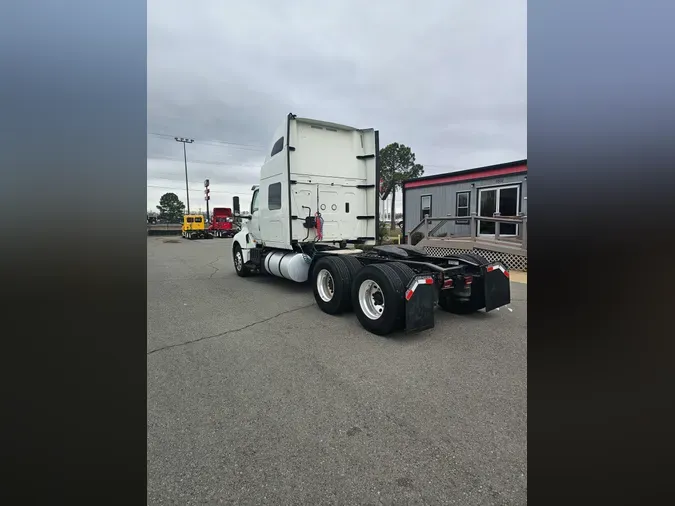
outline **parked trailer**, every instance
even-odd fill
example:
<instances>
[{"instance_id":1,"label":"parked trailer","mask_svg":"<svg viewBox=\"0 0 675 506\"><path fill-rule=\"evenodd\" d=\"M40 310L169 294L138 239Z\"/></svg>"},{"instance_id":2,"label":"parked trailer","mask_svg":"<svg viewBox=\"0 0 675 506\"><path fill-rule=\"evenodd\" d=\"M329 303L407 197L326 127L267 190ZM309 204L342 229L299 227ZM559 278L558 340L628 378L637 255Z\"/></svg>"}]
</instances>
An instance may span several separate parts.
<instances>
[{"instance_id":1,"label":"parked trailer","mask_svg":"<svg viewBox=\"0 0 675 506\"><path fill-rule=\"evenodd\" d=\"M211 239L212 237L208 229L205 228L204 217L201 215L184 215L182 230L182 236L187 239Z\"/></svg>"},{"instance_id":2,"label":"parked trailer","mask_svg":"<svg viewBox=\"0 0 675 506\"><path fill-rule=\"evenodd\" d=\"M473 254L454 255L444 257L429 255L421 248L408 245L375 246L375 239L378 227L379 201L376 184L379 180L378 152L379 148L378 132L372 129L359 129L322 121L299 118L290 113L282 126L277 130L261 170L260 184L254 185L250 216L243 216L242 230L234 236L232 252L235 270L242 277L258 274L268 274L300 283L311 282L316 303L324 313L333 315L352 310L365 330L380 335L388 335L398 330L418 331L434 327L434 307L458 314L466 314L481 310L490 311L510 303L509 272L504 266ZM373 246L369 250L345 247L351 243Z\"/></svg>"}]
</instances>

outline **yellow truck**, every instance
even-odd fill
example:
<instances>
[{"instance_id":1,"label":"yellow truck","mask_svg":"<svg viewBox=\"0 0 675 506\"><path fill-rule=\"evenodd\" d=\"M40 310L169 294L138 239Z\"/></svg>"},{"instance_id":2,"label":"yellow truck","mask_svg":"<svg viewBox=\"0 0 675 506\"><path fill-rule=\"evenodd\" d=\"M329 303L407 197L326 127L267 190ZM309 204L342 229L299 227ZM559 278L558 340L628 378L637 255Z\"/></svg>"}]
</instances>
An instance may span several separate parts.
<instances>
[{"instance_id":1,"label":"yellow truck","mask_svg":"<svg viewBox=\"0 0 675 506\"><path fill-rule=\"evenodd\" d=\"M187 239L208 239L213 238L205 225L205 218L201 215L184 215L182 230L182 236Z\"/></svg>"}]
</instances>

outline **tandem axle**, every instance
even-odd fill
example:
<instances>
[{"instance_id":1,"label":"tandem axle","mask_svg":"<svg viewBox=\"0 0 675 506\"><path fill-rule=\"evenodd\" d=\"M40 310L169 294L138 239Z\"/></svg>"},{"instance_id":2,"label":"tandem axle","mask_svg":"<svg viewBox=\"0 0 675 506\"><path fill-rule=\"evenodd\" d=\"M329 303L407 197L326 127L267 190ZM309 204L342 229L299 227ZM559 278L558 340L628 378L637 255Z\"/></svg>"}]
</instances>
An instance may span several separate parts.
<instances>
[{"instance_id":1,"label":"tandem axle","mask_svg":"<svg viewBox=\"0 0 675 506\"><path fill-rule=\"evenodd\" d=\"M316 303L324 313L333 315L353 310L362 326L367 330L379 335L387 335L404 328L407 333L434 327L434 306L455 314L467 314L481 310L490 311L510 303L509 272L502 264L489 262L481 256L469 253L463 255L442 257L430 255L420 248L408 245L378 246L367 252L356 249L338 249L327 245L297 244L295 251L258 247L249 249L246 261L241 248L236 242L232 251L237 275L243 276L264 273L298 282L311 282Z\"/></svg>"}]
</instances>

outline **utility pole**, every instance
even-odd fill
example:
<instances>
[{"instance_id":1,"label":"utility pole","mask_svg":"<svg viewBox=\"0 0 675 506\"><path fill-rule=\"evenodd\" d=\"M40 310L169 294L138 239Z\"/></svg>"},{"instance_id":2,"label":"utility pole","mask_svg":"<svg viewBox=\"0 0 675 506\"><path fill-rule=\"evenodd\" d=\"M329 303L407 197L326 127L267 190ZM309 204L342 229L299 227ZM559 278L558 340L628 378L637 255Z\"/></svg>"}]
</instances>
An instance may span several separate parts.
<instances>
[{"instance_id":1,"label":"utility pole","mask_svg":"<svg viewBox=\"0 0 675 506\"><path fill-rule=\"evenodd\" d=\"M206 219L207 223L210 223L209 202L210 198L210 191L209 187L210 183L209 179L205 179L204 184L205 190L206 211L207 217Z\"/></svg>"},{"instance_id":2,"label":"utility pole","mask_svg":"<svg viewBox=\"0 0 675 506\"><path fill-rule=\"evenodd\" d=\"M185 148L186 143L193 143L195 140L191 139L175 137L175 141L183 143L184 156L185 168L186 192L187 202L187 214L190 214L189 189L188 182L188 172L186 154L186 146Z\"/></svg>"}]
</instances>

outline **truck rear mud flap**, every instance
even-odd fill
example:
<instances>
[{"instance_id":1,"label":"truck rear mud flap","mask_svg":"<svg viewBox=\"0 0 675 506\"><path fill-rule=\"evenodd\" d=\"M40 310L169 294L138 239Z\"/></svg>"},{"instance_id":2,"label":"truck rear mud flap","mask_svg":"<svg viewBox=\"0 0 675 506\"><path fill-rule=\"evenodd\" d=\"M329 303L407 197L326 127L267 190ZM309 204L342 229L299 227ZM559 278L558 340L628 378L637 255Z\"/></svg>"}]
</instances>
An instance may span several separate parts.
<instances>
[{"instance_id":1,"label":"truck rear mud flap","mask_svg":"<svg viewBox=\"0 0 675 506\"><path fill-rule=\"evenodd\" d=\"M488 312L506 305L511 302L510 295L510 279L508 270L502 264L496 263L481 267L484 280L485 311Z\"/></svg>"},{"instance_id":2,"label":"truck rear mud flap","mask_svg":"<svg viewBox=\"0 0 675 506\"><path fill-rule=\"evenodd\" d=\"M434 327L434 313L436 294L433 278L426 276L418 276L411 281L407 289L405 295L406 302L405 313L405 332L407 333L423 331Z\"/></svg>"}]
</instances>

